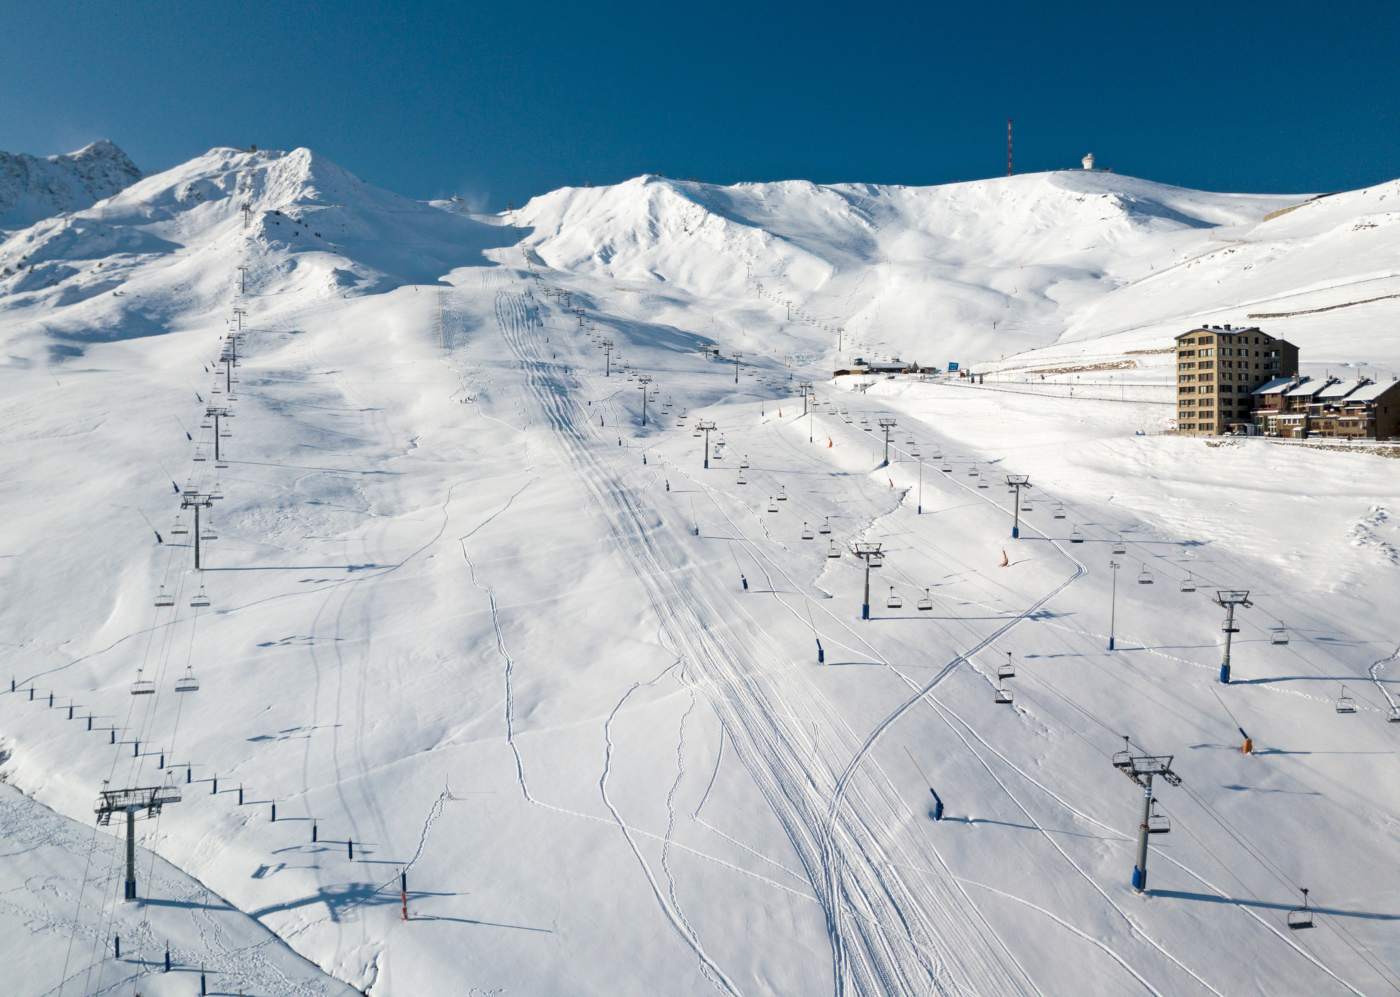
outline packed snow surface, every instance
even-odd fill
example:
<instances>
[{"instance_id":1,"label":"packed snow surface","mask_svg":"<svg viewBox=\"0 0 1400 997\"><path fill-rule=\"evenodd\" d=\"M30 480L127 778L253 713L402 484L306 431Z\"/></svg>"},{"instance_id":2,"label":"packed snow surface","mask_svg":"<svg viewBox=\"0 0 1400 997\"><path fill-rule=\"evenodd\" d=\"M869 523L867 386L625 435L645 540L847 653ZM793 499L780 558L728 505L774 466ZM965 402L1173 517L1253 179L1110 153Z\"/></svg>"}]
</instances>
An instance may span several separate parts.
<instances>
[{"instance_id":1,"label":"packed snow surface","mask_svg":"<svg viewBox=\"0 0 1400 997\"><path fill-rule=\"evenodd\" d=\"M204 964L222 992L424 994L1380 994L1400 989L1400 781L1396 781L1400 461L1376 452L1168 436L1171 337L1198 322L1250 322L1299 342L1306 360L1382 373L1398 363L1396 184L1317 199L1194 192L1105 173L1052 173L930 188L784 183L722 187L645 176L613 187L555 191L498 217L378 191L313 152L215 150L96 203L9 233L0 253L0 312L0 779L5 872L0 946L18 994L190 993ZM137 820L139 902L122 902L123 819L91 829L103 784L177 792L158 816ZM1112 763L1128 752L1167 757L1180 784L1158 777L1145 893L1131 887L1145 793ZM832 377L854 358L896 355L932 366L958 359L989 380ZM1223 589L1246 589L1229 686L1219 683ZM862 619L866 572L854 544L882 544ZM1287 927L1308 888L1315 927ZM1031 476L1018 506L1006 474Z\"/></svg>"}]
</instances>

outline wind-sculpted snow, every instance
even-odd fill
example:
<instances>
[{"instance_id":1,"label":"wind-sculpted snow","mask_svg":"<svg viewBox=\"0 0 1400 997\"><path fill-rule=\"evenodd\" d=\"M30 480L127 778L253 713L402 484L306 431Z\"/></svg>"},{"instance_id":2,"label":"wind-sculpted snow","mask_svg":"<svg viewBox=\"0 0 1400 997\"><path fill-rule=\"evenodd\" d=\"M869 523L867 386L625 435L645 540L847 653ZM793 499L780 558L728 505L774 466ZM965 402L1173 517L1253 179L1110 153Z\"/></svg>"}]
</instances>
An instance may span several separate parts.
<instances>
[{"instance_id":1,"label":"wind-sculpted snow","mask_svg":"<svg viewBox=\"0 0 1400 997\"><path fill-rule=\"evenodd\" d=\"M107 140L99 140L75 152L43 158L0 151L0 230L20 228L52 216L81 209L118 192L140 178L141 172L121 150Z\"/></svg>"}]
</instances>

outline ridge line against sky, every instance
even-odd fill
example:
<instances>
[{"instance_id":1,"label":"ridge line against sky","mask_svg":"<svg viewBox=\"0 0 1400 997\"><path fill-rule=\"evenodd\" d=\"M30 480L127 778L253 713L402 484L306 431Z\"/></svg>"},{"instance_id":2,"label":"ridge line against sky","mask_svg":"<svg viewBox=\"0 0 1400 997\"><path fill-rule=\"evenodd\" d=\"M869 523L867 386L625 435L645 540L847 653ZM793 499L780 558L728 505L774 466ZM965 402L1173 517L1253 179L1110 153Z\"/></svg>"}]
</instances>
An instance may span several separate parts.
<instances>
[{"instance_id":1,"label":"ridge line against sky","mask_svg":"<svg viewBox=\"0 0 1400 997\"><path fill-rule=\"evenodd\" d=\"M523 8L431 2L318 4L166 5L137 0L123 5L63 3L8 7L0 55L0 149L44 155L71 151L101 136L114 140L147 172L157 172L216 146L312 147L373 184L419 198L461 195L477 209L499 209L561 186L613 183L645 172L722 183L790 179L923 185L998 176L1005 172L1005 118L1015 117L1017 172L1075 167L1087 151L1116 171L1180 186L1223 191L1301 193L1362 187L1400 175L1400 5L1343 1L1326 15L1285 0L1263 11L1241 4L1179 5L1168 10L1030 4L853 6L716 3L699 12L626 1L581 6L546 2Z\"/></svg>"}]
</instances>

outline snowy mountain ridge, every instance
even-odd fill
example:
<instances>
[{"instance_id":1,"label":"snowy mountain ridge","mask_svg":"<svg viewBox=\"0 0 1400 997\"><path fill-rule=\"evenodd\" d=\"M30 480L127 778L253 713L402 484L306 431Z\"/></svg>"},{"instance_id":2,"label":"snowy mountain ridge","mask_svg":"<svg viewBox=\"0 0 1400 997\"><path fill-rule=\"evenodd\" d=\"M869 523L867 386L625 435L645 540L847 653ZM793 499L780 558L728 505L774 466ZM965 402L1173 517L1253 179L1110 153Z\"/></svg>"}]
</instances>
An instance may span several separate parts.
<instances>
[{"instance_id":1,"label":"snowy mountain ridge","mask_svg":"<svg viewBox=\"0 0 1400 997\"><path fill-rule=\"evenodd\" d=\"M27 154L0 151L0 231L24 227L47 217L84 208L123 189L141 178L142 173L124 152L109 140L100 139L74 152L40 158Z\"/></svg>"}]
</instances>

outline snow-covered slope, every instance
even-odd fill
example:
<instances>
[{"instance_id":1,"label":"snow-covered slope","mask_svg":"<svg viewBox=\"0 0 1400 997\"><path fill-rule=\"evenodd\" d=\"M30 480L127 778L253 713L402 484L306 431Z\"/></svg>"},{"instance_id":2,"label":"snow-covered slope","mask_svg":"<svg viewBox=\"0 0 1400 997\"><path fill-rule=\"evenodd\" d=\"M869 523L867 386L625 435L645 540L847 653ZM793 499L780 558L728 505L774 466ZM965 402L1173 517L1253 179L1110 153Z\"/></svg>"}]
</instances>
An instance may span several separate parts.
<instances>
[{"instance_id":1,"label":"snow-covered slope","mask_svg":"<svg viewBox=\"0 0 1400 997\"><path fill-rule=\"evenodd\" d=\"M1373 454L1155 436L1151 398L1052 397L943 382L829 380L836 335L922 360L998 356L1004 340L1064 354L1159 340L1192 310L1244 297L1229 240L1297 250L1263 294L1287 294L1366 273L1386 244L1382 190L1309 201L1190 192L1106 174L1050 174L923 189L789 183L722 188L645 178L610 188L555 192L497 219L378 192L312 153L213 151L84 210L15 232L0 252L34 265L0 283L0 778L69 818L90 823L100 787L166 786L181 798L138 826L141 905L121 903L119 820L85 840L57 818L0 804L0 833L13 860L0 951L24 995L86 993L85 977L150 994L189 994L202 955L226 973L246 949L255 986L334 993L321 974L371 994L1368 994L1400 988L1400 874L1388 857L1400 842L1393 607L1400 596L1400 461ZM1126 734L1139 754L1170 755L1181 785L1158 779L1153 794L1172 831L1150 836L1148 891L1130 886L1144 793L1112 764ZM1234 682L1220 684L1220 588L1252 591L1234 638ZM883 544L866 620L856 542ZM1285 927L1306 886L1318 910L1312 932ZM166 975L148 960L168 938L186 972ZM1034 490L1013 511L1005 473L1030 473ZM117 924L140 944L118 960L104 944ZM218 359L241 323L237 367ZM878 420L893 419L887 465ZM1379 325L1371 349L1397 349Z\"/></svg>"},{"instance_id":2,"label":"snow-covered slope","mask_svg":"<svg viewBox=\"0 0 1400 997\"><path fill-rule=\"evenodd\" d=\"M481 262L482 249L514 240L511 230L436 208L365 184L345 170L304 148L287 152L217 148L182 165L144 179L88 208L41 221L0 241L0 309L32 320L21 341L8 344L12 355L31 357L40 351L72 356L93 341L139 337L182 327L185 315L200 323L227 292L226 276L238 262L246 236L262 249L246 271L246 284L265 293L301 293L319 298L382 291L410 282L430 282L455 267Z\"/></svg>"},{"instance_id":3,"label":"snow-covered slope","mask_svg":"<svg viewBox=\"0 0 1400 997\"><path fill-rule=\"evenodd\" d=\"M0 231L24 227L44 218L85 208L97 201L115 194L140 178L141 172L119 147L104 139L92 143L75 152L43 158L0 151Z\"/></svg>"}]
</instances>

